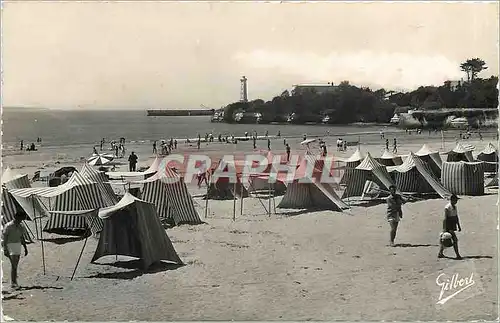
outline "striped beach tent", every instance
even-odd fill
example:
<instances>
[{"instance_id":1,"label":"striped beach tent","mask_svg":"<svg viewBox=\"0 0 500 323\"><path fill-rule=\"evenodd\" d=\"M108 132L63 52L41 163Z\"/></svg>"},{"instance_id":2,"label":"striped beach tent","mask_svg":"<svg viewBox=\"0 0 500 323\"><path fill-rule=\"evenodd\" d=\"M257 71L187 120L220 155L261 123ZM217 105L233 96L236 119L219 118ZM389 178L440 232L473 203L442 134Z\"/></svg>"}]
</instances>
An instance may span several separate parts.
<instances>
[{"instance_id":1,"label":"striped beach tent","mask_svg":"<svg viewBox=\"0 0 500 323\"><path fill-rule=\"evenodd\" d=\"M23 197L13 196L22 209L27 213L29 219L31 220L42 217L48 216L48 210L40 201L36 196ZM2 182L5 187L6 191L25 188L31 188L31 184L29 178L27 174L23 175L17 174L12 171L8 168L8 172L4 173L2 177Z\"/></svg>"},{"instance_id":2,"label":"striped beach tent","mask_svg":"<svg viewBox=\"0 0 500 323\"><path fill-rule=\"evenodd\" d=\"M428 165L432 172L437 178L441 178L442 159L438 151L432 149L426 144L424 144L415 154L418 158Z\"/></svg>"},{"instance_id":3,"label":"striped beach tent","mask_svg":"<svg viewBox=\"0 0 500 323\"><path fill-rule=\"evenodd\" d=\"M245 166L245 160L238 160L233 162L229 162L223 159L222 159L217 164L216 168L212 170L212 178L210 181L208 192L206 198L219 200L230 199L234 199L235 197L244 198L249 196L248 190L244 186L241 181L243 170ZM232 178L226 177L222 174L213 181L213 175L222 172L227 172L232 175L236 171L236 185L230 182Z\"/></svg>"},{"instance_id":4,"label":"striped beach tent","mask_svg":"<svg viewBox=\"0 0 500 323\"><path fill-rule=\"evenodd\" d=\"M318 209L340 211L340 212L350 208L347 204L341 200L335 192L333 186L329 183L321 183L321 175L323 171L324 161L310 154L306 153L305 157L297 169L295 176L293 181L287 185L287 190L277 208L294 209Z\"/></svg>"},{"instance_id":5,"label":"striped beach tent","mask_svg":"<svg viewBox=\"0 0 500 323\"><path fill-rule=\"evenodd\" d=\"M266 164L265 168L262 172L255 174L251 174L248 178L248 189L249 193L253 193L261 191L267 191L270 189L274 192L274 196L283 195L286 190L286 185L282 181L278 180L270 184L269 176L272 171L276 172L274 161L278 162L282 165L290 165L287 161L286 155L278 155L274 154L269 150L266 155ZM257 167L258 163L254 166L251 167Z\"/></svg>"},{"instance_id":6,"label":"striped beach tent","mask_svg":"<svg viewBox=\"0 0 500 323\"><path fill-rule=\"evenodd\" d=\"M355 152L348 158L343 161L347 164L346 165L345 171L342 178L340 182L340 184L346 184L349 182L349 178L353 171L363 160L365 158L361 152L359 147L357 147Z\"/></svg>"},{"instance_id":7,"label":"striped beach tent","mask_svg":"<svg viewBox=\"0 0 500 323\"><path fill-rule=\"evenodd\" d=\"M96 170L91 166L85 162L79 172L82 176L96 183L103 197L106 202L107 206L115 205L119 200L109 182L107 177L105 173Z\"/></svg>"},{"instance_id":8,"label":"striped beach tent","mask_svg":"<svg viewBox=\"0 0 500 323\"><path fill-rule=\"evenodd\" d=\"M490 188L497 187L497 189L499 185L498 176L496 176L492 178L485 187Z\"/></svg>"},{"instance_id":9,"label":"striped beach tent","mask_svg":"<svg viewBox=\"0 0 500 323\"><path fill-rule=\"evenodd\" d=\"M386 149L385 149L382 155L375 159L381 164L387 166L397 166L402 164L403 162L401 156L396 155L388 150Z\"/></svg>"},{"instance_id":10,"label":"striped beach tent","mask_svg":"<svg viewBox=\"0 0 500 323\"><path fill-rule=\"evenodd\" d=\"M136 182L143 184L141 199L155 205L157 213L160 218L170 219L175 225L188 224L200 224L204 223L200 218L195 208L193 200L182 177L168 168L161 170L151 177L143 181Z\"/></svg>"},{"instance_id":11,"label":"striped beach tent","mask_svg":"<svg viewBox=\"0 0 500 323\"><path fill-rule=\"evenodd\" d=\"M491 143L487 143L489 144L478 154L477 159L477 160L482 161L485 163L485 172L492 173L497 172L498 168L498 164L499 160L498 155L498 151L496 147Z\"/></svg>"},{"instance_id":12,"label":"striped beach tent","mask_svg":"<svg viewBox=\"0 0 500 323\"><path fill-rule=\"evenodd\" d=\"M63 211L51 211L51 215L46 223L43 230L48 233L67 234L72 231L77 233L89 230L94 235L96 235L103 230L103 220L98 217L98 209L93 210Z\"/></svg>"},{"instance_id":13,"label":"striped beach tent","mask_svg":"<svg viewBox=\"0 0 500 323\"><path fill-rule=\"evenodd\" d=\"M109 202L104 199L99 191L97 184L82 176L76 171L67 182L61 185L54 187L28 188L10 190L10 193L16 197L25 197L36 196L40 199L44 199L46 203L43 204L50 210L65 211L86 210L99 208L109 206Z\"/></svg>"},{"instance_id":14,"label":"striped beach tent","mask_svg":"<svg viewBox=\"0 0 500 323\"><path fill-rule=\"evenodd\" d=\"M442 176L441 180L444 187L448 189L452 193L459 195L484 195L484 164L481 162L467 162L461 161L459 162L443 162Z\"/></svg>"},{"instance_id":15,"label":"striped beach tent","mask_svg":"<svg viewBox=\"0 0 500 323\"><path fill-rule=\"evenodd\" d=\"M144 179L150 176L151 176L157 172L163 159L161 157L157 156L156 156L154 161L152 163L148 169L143 172L135 171L137 172L116 172L112 171L110 172L106 172L106 175L111 179L122 179L131 178Z\"/></svg>"},{"instance_id":16,"label":"striped beach tent","mask_svg":"<svg viewBox=\"0 0 500 323\"><path fill-rule=\"evenodd\" d=\"M355 196L359 197L362 196L365 188L365 182L369 180L377 184L382 189L389 190L390 186L395 184L389 174L385 166L379 163L368 153L364 159L352 172L347 183L346 189L343 194L342 198L354 197Z\"/></svg>"},{"instance_id":17,"label":"striped beach tent","mask_svg":"<svg viewBox=\"0 0 500 323\"><path fill-rule=\"evenodd\" d=\"M399 190L404 193L436 193L443 198L449 198L451 194L432 173L431 169L422 161L416 156L411 151L403 164L395 167L388 168L388 171L395 175L395 183Z\"/></svg>"},{"instance_id":18,"label":"striped beach tent","mask_svg":"<svg viewBox=\"0 0 500 323\"><path fill-rule=\"evenodd\" d=\"M456 162L460 161L473 162L474 160L472 153L472 151L476 148L473 146L465 143L459 142L457 142L456 146L450 151L446 154L448 154L447 158L447 162Z\"/></svg>"},{"instance_id":19,"label":"striped beach tent","mask_svg":"<svg viewBox=\"0 0 500 323\"><path fill-rule=\"evenodd\" d=\"M166 232L161 224L154 205L145 201L136 198L127 192L122 199L114 206L101 209L98 215L103 220L104 224L92 261L94 262L102 257L110 255L122 255L141 259L143 269L147 269L152 264L163 260L178 264L183 264Z\"/></svg>"},{"instance_id":20,"label":"striped beach tent","mask_svg":"<svg viewBox=\"0 0 500 323\"><path fill-rule=\"evenodd\" d=\"M22 210L22 208L8 191L2 185L1 193L2 197L1 214L2 217L1 222L2 226L5 226L10 221L14 220L15 215L18 211ZM32 236L30 235L25 223L22 223L21 225L23 229L23 236L26 243L33 243Z\"/></svg>"}]
</instances>

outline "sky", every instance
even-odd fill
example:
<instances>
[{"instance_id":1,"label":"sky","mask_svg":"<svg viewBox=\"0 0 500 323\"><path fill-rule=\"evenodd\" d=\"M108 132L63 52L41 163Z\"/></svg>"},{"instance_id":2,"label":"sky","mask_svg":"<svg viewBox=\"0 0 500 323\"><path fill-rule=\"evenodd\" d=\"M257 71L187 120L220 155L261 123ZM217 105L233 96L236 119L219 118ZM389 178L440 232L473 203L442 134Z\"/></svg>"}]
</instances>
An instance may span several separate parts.
<instances>
[{"instance_id":1,"label":"sky","mask_svg":"<svg viewBox=\"0 0 500 323\"><path fill-rule=\"evenodd\" d=\"M351 84L398 90L414 89L421 85L440 85L446 80L459 80L466 77L458 67L466 58L481 57L490 67L479 76L498 75L499 7L498 2L482 3L316 3L118 2L3 2L2 61L3 77L2 106L84 109L116 108L121 109L196 109L203 105L215 109L240 99L240 79L244 74L248 79L248 95L250 100L260 98L268 100L296 84L350 81Z\"/></svg>"}]
</instances>

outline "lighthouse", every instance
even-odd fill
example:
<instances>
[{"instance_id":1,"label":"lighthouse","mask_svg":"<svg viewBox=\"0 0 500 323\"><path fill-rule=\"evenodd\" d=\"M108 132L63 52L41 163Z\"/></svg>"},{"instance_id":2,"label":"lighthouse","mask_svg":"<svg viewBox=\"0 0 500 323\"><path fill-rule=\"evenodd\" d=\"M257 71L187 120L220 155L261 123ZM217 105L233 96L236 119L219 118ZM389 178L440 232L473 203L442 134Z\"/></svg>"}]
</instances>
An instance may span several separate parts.
<instances>
[{"instance_id":1,"label":"lighthouse","mask_svg":"<svg viewBox=\"0 0 500 323\"><path fill-rule=\"evenodd\" d=\"M240 97L240 102L248 102L248 98L247 93L248 95L247 88L247 79L244 75L240 80L241 84Z\"/></svg>"}]
</instances>

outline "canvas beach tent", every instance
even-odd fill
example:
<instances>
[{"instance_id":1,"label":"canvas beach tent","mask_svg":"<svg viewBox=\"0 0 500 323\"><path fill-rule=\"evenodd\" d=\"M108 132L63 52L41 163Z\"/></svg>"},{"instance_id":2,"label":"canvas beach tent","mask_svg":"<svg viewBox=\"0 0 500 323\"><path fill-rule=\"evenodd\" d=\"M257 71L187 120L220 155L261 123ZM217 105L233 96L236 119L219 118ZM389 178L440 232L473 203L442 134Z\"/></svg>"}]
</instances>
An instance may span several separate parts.
<instances>
[{"instance_id":1,"label":"canvas beach tent","mask_svg":"<svg viewBox=\"0 0 500 323\"><path fill-rule=\"evenodd\" d=\"M292 209L317 209L330 210L342 212L342 211L350 208L346 203L341 200L335 192L333 186L329 183L323 183L320 181L324 165L324 161L310 154L306 153L305 157L297 169L293 181L287 184L287 190L277 208ZM287 182L286 177L284 173L280 181ZM313 166L312 173L309 171Z\"/></svg>"},{"instance_id":2,"label":"canvas beach tent","mask_svg":"<svg viewBox=\"0 0 500 323\"><path fill-rule=\"evenodd\" d=\"M120 179L122 180L131 179L132 181L137 180L141 180L153 175L157 172L163 159L161 157L157 156L149 168L143 172L136 171L134 172L118 172L120 171L113 172L115 171L106 172L106 175L111 179Z\"/></svg>"},{"instance_id":3,"label":"canvas beach tent","mask_svg":"<svg viewBox=\"0 0 500 323\"><path fill-rule=\"evenodd\" d=\"M244 186L241 181L242 173L245 166L245 160L238 160L230 164L222 158L216 165L215 169L212 167L212 174L210 177L209 187L205 198L219 200L223 200L234 199L235 197L244 198L249 196L248 190ZM214 172L228 172L229 168L236 169L236 183L230 183L230 178L221 176L214 181L212 180Z\"/></svg>"},{"instance_id":4,"label":"canvas beach tent","mask_svg":"<svg viewBox=\"0 0 500 323\"><path fill-rule=\"evenodd\" d=\"M460 161L473 162L474 160L472 153L472 151L476 148L473 146L465 143L459 142L457 142L456 146L450 151L447 154L447 162L456 162Z\"/></svg>"},{"instance_id":5,"label":"canvas beach tent","mask_svg":"<svg viewBox=\"0 0 500 323\"><path fill-rule=\"evenodd\" d=\"M432 149L426 144L424 144L415 154L418 158L428 165L432 172L437 178L441 178L442 159L438 151Z\"/></svg>"},{"instance_id":6,"label":"canvas beach tent","mask_svg":"<svg viewBox=\"0 0 500 323\"><path fill-rule=\"evenodd\" d=\"M403 162L401 156L396 155L388 150L386 149L385 149L382 155L375 159L381 164L387 166L397 166L402 164Z\"/></svg>"},{"instance_id":7,"label":"canvas beach tent","mask_svg":"<svg viewBox=\"0 0 500 323\"><path fill-rule=\"evenodd\" d=\"M168 220L176 225L187 224L195 225L204 223L200 218L195 208L193 200L182 177L169 168L158 171L155 175L145 180L136 183L143 184L141 199L155 205L158 216Z\"/></svg>"},{"instance_id":8,"label":"canvas beach tent","mask_svg":"<svg viewBox=\"0 0 500 323\"><path fill-rule=\"evenodd\" d=\"M493 188L497 187L498 189L499 185L498 176L493 177L488 183L487 183L485 187L488 188Z\"/></svg>"},{"instance_id":9,"label":"canvas beach tent","mask_svg":"<svg viewBox=\"0 0 500 323\"><path fill-rule=\"evenodd\" d=\"M410 153L402 165L392 167L388 167L388 171L394 176L396 185L402 193L417 193L421 194L430 193L436 193L441 197L446 199L451 196L451 192L447 190L433 174L430 168L425 163L412 153Z\"/></svg>"},{"instance_id":10,"label":"canvas beach tent","mask_svg":"<svg viewBox=\"0 0 500 323\"><path fill-rule=\"evenodd\" d=\"M493 173L497 172L498 168L498 164L499 160L498 155L498 150L493 144L489 143L488 144L478 155L476 159L485 163L485 172L492 173Z\"/></svg>"},{"instance_id":11,"label":"canvas beach tent","mask_svg":"<svg viewBox=\"0 0 500 323\"><path fill-rule=\"evenodd\" d=\"M97 216L98 214L98 209L93 210L62 211L50 211L51 215L45 225L43 229L46 232L66 235L72 231L75 233L84 233L91 232L92 235L96 235L103 230L103 220Z\"/></svg>"},{"instance_id":12,"label":"canvas beach tent","mask_svg":"<svg viewBox=\"0 0 500 323\"><path fill-rule=\"evenodd\" d=\"M248 179L248 190L250 194L272 190L275 196L282 195L286 192L286 185L281 181L277 180L273 183L270 183L269 176L273 170L274 172L276 168L272 165L275 158L283 165L287 165L289 164L286 159L286 155L276 155L269 151L266 155L267 164L265 169L260 173L252 174Z\"/></svg>"},{"instance_id":13,"label":"canvas beach tent","mask_svg":"<svg viewBox=\"0 0 500 323\"><path fill-rule=\"evenodd\" d=\"M362 162L365 157L364 156L361 152L359 147L357 147L355 152L348 158L344 160L345 164L345 171L342 178L340 182L340 184L346 184L349 182L349 178L352 173L354 168L355 168Z\"/></svg>"},{"instance_id":14,"label":"canvas beach tent","mask_svg":"<svg viewBox=\"0 0 500 323\"><path fill-rule=\"evenodd\" d=\"M13 220L17 212L23 210L23 209L6 189L3 186L1 190L2 192L2 199L1 212L2 219L1 221L3 227L9 222ZM26 243L33 243L32 233L30 234L29 228L26 223L22 223L23 231L23 236Z\"/></svg>"},{"instance_id":15,"label":"canvas beach tent","mask_svg":"<svg viewBox=\"0 0 500 323\"><path fill-rule=\"evenodd\" d=\"M444 187L454 194L461 195L468 195L475 196L484 194L484 164L481 162L467 162L462 161L458 162L443 162L442 177L441 181L442 181Z\"/></svg>"},{"instance_id":16,"label":"canvas beach tent","mask_svg":"<svg viewBox=\"0 0 500 323\"><path fill-rule=\"evenodd\" d=\"M114 191L105 173L97 170L88 164L86 162L82 167L79 172L82 176L96 183L100 192L108 205L110 206L116 204L119 200Z\"/></svg>"},{"instance_id":17,"label":"canvas beach tent","mask_svg":"<svg viewBox=\"0 0 500 323\"><path fill-rule=\"evenodd\" d=\"M28 220L32 220L43 217L48 216L48 211L36 196L32 196L24 197L13 196L21 208L26 212L28 216ZM27 174L21 175L22 174L17 174L8 168L2 175L2 183L7 191L15 190L16 189L31 188L31 184L29 178ZM13 217L7 219L8 221L13 220Z\"/></svg>"},{"instance_id":18,"label":"canvas beach tent","mask_svg":"<svg viewBox=\"0 0 500 323\"><path fill-rule=\"evenodd\" d=\"M343 194L342 198L357 197L363 196L366 181L369 180L377 184L382 189L388 191L390 186L395 184L389 174L385 166L379 163L368 153L363 160L356 168L352 170L351 174L347 183L346 189Z\"/></svg>"},{"instance_id":19,"label":"canvas beach tent","mask_svg":"<svg viewBox=\"0 0 500 323\"><path fill-rule=\"evenodd\" d=\"M136 198L127 192L122 199L114 206L99 210L98 216L104 221L104 227L100 234L100 238L93 257L92 262L109 255L119 255L133 257L141 259L143 269L149 268L153 263L161 261L168 261L179 265L183 264L166 232L162 226L156 211L156 207L152 204Z\"/></svg>"},{"instance_id":20,"label":"canvas beach tent","mask_svg":"<svg viewBox=\"0 0 500 323\"><path fill-rule=\"evenodd\" d=\"M99 190L97 183L90 180L75 172L67 182L56 187L25 188L21 189L14 189L10 191L16 198L21 197L25 198L33 196L38 197L41 201L45 200L46 203L43 203L48 210L66 211L87 210L110 206L112 203L103 197Z\"/></svg>"}]
</instances>

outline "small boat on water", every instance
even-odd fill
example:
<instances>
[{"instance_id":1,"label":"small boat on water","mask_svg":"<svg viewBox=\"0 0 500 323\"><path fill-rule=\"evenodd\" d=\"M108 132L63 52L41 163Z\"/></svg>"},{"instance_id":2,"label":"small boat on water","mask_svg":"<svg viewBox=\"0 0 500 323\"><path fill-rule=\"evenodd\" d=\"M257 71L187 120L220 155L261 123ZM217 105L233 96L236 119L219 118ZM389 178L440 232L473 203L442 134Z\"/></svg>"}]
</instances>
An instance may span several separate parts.
<instances>
[{"instance_id":1,"label":"small boat on water","mask_svg":"<svg viewBox=\"0 0 500 323\"><path fill-rule=\"evenodd\" d=\"M393 114L395 115L390 119L390 123L393 124L399 124L400 120L400 118L397 114Z\"/></svg>"},{"instance_id":2,"label":"small boat on water","mask_svg":"<svg viewBox=\"0 0 500 323\"><path fill-rule=\"evenodd\" d=\"M322 123L325 124L329 123L330 119L330 116L329 115L325 115L322 120Z\"/></svg>"},{"instance_id":3,"label":"small boat on water","mask_svg":"<svg viewBox=\"0 0 500 323\"><path fill-rule=\"evenodd\" d=\"M456 117L458 118L454 118L450 121L450 125L453 127L458 128L466 128L469 124L468 119L464 117Z\"/></svg>"}]
</instances>

